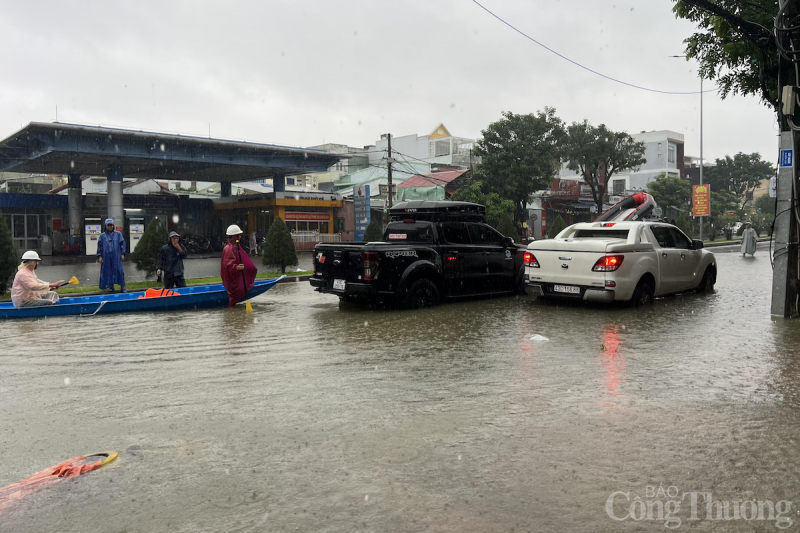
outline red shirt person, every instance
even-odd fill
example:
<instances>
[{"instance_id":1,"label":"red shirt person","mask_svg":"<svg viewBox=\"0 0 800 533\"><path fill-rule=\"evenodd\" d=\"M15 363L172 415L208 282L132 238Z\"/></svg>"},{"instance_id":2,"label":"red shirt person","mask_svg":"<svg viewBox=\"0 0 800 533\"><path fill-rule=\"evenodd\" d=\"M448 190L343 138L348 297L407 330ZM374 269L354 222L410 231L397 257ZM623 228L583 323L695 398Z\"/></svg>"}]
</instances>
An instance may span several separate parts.
<instances>
[{"instance_id":1,"label":"red shirt person","mask_svg":"<svg viewBox=\"0 0 800 533\"><path fill-rule=\"evenodd\" d=\"M229 307L232 307L244 299L248 291L253 287L257 272L257 268L250 259L248 253L241 248L242 230L236 225L232 225L227 228L228 243L223 250L221 264L221 278L229 296Z\"/></svg>"}]
</instances>

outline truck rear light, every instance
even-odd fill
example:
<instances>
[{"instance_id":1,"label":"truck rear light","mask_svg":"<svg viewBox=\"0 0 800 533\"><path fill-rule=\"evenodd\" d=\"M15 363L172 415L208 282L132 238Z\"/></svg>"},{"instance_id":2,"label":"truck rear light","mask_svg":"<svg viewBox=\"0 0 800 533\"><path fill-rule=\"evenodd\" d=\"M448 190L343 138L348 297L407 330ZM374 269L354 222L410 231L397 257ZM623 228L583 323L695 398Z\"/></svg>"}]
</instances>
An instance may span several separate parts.
<instances>
[{"instance_id":1,"label":"truck rear light","mask_svg":"<svg viewBox=\"0 0 800 533\"><path fill-rule=\"evenodd\" d=\"M365 252L363 255L363 279L373 279L376 275L378 271L379 265L379 257L378 253L374 252Z\"/></svg>"},{"instance_id":2,"label":"truck rear light","mask_svg":"<svg viewBox=\"0 0 800 533\"><path fill-rule=\"evenodd\" d=\"M537 260L533 254L529 252L525 252L523 257L524 265L525 267L539 268L540 266Z\"/></svg>"},{"instance_id":3,"label":"truck rear light","mask_svg":"<svg viewBox=\"0 0 800 533\"><path fill-rule=\"evenodd\" d=\"M615 288L616 286L616 282L612 280L606 280L605 283L605 287L610 288Z\"/></svg>"},{"instance_id":4,"label":"truck rear light","mask_svg":"<svg viewBox=\"0 0 800 533\"><path fill-rule=\"evenodd\" d=\"M592 269L592 271L599 272L612 272L617 270L621 265L624 259L624 255L607 255L598 259Z\"/></svg>"}]
</instances>

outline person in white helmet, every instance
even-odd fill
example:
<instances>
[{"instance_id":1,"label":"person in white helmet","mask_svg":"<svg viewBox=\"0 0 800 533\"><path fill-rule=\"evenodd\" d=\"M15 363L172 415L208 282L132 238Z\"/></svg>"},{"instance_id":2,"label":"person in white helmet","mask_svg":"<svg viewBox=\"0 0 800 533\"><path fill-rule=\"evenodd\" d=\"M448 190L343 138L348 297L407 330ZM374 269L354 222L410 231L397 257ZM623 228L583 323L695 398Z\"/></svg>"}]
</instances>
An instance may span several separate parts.
<instances>
[{"instance_id":1,"label":"person in white helmet","mask_svg":"<svg viewBox=\"0 0 800 533\"><path fill-rule=\"evenodd\" d=\"M242 254L241 243L243 231L235 224L228 227L227 232L228 238L228 244L224 247L221 262L221 278L229 296L229 307L233 307L245 297L247 292L253 286L257 272L257 268L250 259L246 251Z\"/></svg>"},{"instance_id":2,"label":"person in white helmet","mask_svg":"<svg viewBox=\"0 0 800 533\"><path fill-rule=\"evenodd\" d=\"M35 273L41 260L37 252L33 251L26 251L22 257L22 261L15 276L11 292L12 303L17 308L22 307L52 305L58 302L59 296L54 290L65 283L64 279L54 283L39 280Z\"/></svg>"}]
</instances>

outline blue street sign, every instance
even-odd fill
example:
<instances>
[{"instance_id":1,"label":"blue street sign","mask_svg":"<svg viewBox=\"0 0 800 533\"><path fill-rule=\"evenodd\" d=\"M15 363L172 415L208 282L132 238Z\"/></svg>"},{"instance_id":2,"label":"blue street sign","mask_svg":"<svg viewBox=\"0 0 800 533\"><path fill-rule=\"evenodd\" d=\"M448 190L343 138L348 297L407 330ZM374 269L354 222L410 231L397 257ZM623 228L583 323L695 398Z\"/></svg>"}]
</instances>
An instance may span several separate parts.
<instances>
[{"instance_id":1,"label":"blue street sign","mask_svg":"<svg viewBox=\"0 0 800 533\"><path fill-rule=\"evenodd\" d=\"M787 150L781 150L780 155L780 167L793 167L793 150L789 149Z\"/></svg>"}]
</instances>

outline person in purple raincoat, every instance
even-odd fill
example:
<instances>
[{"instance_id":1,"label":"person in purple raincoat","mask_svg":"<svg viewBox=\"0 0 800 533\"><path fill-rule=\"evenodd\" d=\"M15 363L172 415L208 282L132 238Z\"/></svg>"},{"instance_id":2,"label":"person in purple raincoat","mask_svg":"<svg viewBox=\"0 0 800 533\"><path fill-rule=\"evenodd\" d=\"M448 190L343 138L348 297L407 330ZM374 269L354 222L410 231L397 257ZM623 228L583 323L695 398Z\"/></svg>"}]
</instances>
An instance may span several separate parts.
<instances>
[{"instance_id":1,"label":"person in purple raincoat","mask_svg":"<svg viewBox=\"0 0 800 533\"><path fill-rule=\"evenodd\" d=\"M99 287L102 290L114 291L114 285L120 285L122 292L126 292L122 261L124 260L126 252L126 243L124 238L120 232L116 231L113 219L110 218L105 220L105 230L98 239L97 250L97 254L98 260L101 264L101 269Z\"/></svg>"}]
</instances>

